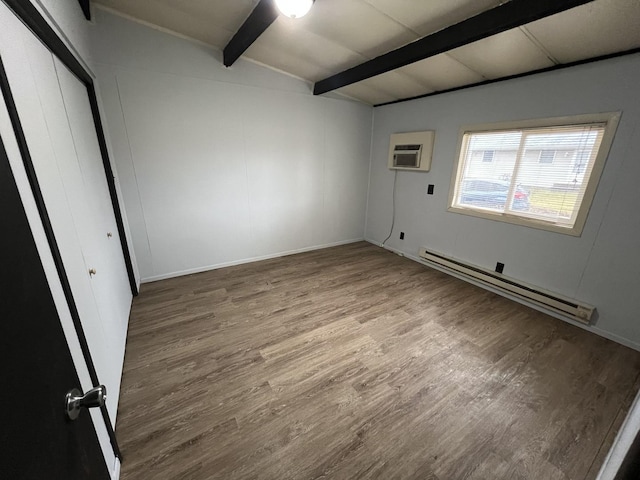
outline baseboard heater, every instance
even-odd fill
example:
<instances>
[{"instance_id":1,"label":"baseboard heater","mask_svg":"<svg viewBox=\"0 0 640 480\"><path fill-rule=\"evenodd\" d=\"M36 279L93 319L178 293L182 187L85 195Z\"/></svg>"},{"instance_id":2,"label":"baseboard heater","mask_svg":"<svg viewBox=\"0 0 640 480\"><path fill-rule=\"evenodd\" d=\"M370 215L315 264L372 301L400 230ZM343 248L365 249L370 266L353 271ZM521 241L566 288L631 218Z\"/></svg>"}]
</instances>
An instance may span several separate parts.
<instances>
[{"instance_id":1,"label":"baseboard heater","mask_svg":"<svg viewBox=\"0 0 640 480\"><path fill-rule=\"evenodd\" d=\"M467 264L459 260L448 257L441 254L429 251L423 247L419 253L420 258L428 264L432 264L449 273L454 273L465 278L491 287L511 296L520 298L528 303L536 305L582 323L589 324L594 319L595 307L581 303L524 283L501 274L476 266Z\"/></svg>"}]
</instances>

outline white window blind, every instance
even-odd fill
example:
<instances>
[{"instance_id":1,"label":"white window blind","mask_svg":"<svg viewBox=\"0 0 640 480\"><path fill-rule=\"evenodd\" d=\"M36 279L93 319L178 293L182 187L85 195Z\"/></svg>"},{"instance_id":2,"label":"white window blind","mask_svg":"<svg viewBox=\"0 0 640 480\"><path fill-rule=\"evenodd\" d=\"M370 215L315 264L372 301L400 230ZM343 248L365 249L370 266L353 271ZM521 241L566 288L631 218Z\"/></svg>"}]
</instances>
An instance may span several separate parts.
<instances>
[{"instance_id":1,"label":"white window blind","mask_svg":"<svg viewBox=\"0 0 640 480\"><path fill-rule=\"evenodd\" d=\"M608 121L594 122L568 125L476 131L468 131L463 134L451 200L450 207L463 213L476 212L484 216L522 219L514 223L533 222L551 225L560 229L573 229L581 211L585 209L585 196L590 185L594 188L598 180L591 177L608 127ZM492 162L487 161L487 151L492 151ZM593 192L586 203L590 204Z\"/></svg>"}]
</instances>

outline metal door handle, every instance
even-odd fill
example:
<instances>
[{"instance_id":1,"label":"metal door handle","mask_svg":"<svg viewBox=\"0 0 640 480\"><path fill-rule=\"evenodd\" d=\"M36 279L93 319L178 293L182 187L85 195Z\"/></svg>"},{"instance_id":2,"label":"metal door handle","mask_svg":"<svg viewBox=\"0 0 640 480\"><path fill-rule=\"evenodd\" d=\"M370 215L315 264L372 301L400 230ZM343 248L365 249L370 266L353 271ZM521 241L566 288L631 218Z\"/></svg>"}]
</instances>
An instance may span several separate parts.
<instances>
[{"instance_id":1,"label":"metal door handle","mask_svg":"<svg viewBox=\"0 0 640 480\"><path fill-rule=\"evenodd\" d=\"M70 420L75 420L79 415L82 408L90 408L101 407L105 404L106 398L106 388L104 385L100 385L91 389L83 395L82 392L74 388L66 394L65 401L65 413Z\"/></svg>"}]
</instances>

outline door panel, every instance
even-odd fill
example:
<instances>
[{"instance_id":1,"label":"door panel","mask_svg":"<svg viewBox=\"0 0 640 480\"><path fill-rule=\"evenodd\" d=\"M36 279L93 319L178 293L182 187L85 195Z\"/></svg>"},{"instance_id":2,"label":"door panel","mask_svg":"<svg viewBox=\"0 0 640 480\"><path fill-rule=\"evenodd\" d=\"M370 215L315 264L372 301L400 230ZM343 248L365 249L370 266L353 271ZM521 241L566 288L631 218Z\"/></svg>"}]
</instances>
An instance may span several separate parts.
<instances>
[{"instance_id":1,"label":"door panel","mask_svg":"<svg viewBox=\"0 0 640 480\"><path fill-rule=\"evenodd\" d=\"M107 397L107 408L110 418L115 422L131 293L101 158L86 87L78 80L10 13L0 4L0 50L40 186L48 212L98 378L112 394ZM89 269L95 269L98 275L90 276Z\"/></svg>"},{"instance_id":2,"label":"door panel","mask_svg":"<svg viewBox=\"0 0 640 480\"><path fill-rule=\"evenodd\" d=\"M100 381L111 390L113 382L108 376L108 365L107 347L104 341L106 335L95 302L89 280L89 276L82 252L82 241L76 228L76 223L92 216L89 212L79 212L87 206L86 202L77 202L73 206L69 205L68 196L76 189L85 190L79 171L73 172L72 165L78 165L74 147L64 112L64 106L55 74L52 55L9 14L3 16L0 32L0 51L42 192L83 327ZM62 176L60 171L66 171L66 176Z\"/></svg>"},{"instance_id":3,"label":"door panel","mask_svg":"<svg viewBox=\"0 0 640 480\"><path fill-rule=\"evenodd\" d=\"M109 475L90 415L85 410L75 422L66 421L63 408L65 392L80 385L59 319L2 142L0 137L0 203L3 207L3 229L6 233L0 236L0 292L0 361L3 366L2 385L3 393L0 397L0 449L0 470L2 478L38 480L43 478L108 480Z\"/></svg>"},{"instance_id":4,"label":"door panel","mask_svg":"<svg viewBox=\"0 0 640 480\"><path fill-rule=\"evenodd\" d=\"M94 223L94 241L90 244L82 244L86 262L96 268L97 274L90 279L98 307L105 322L120 322L117 329L109 329L126 335L126 330L131 293L125 264L121 249L119 236L108 189L98 141L94 125L86 88L59 60L54 59L58 79L61 90L82 176L87 190L86 196L75 199L70 198L70 204L88 197L90 201ZM113 338L113 344L124 348L125 336Z\"/></svg>"}]
</instances>

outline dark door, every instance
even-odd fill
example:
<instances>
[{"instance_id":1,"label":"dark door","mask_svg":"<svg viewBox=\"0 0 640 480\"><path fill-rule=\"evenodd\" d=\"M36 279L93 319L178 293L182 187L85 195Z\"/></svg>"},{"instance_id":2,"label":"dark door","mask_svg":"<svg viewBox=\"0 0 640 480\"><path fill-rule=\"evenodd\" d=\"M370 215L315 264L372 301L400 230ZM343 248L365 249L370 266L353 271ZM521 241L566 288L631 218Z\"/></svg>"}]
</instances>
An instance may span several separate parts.
<instances>
[{"instance_id":1,"label":"dark door","mask_svg":"<svg viewBox=\"0 0 640 480\"><path fill-rule=\"evenodd\" d=\"M0 390L0 478L13 479L59 479L78 480L91 479L108 480L109 475L90 415L85 409L75 421L67 420L64 411L65 393L75 387L80 389L80 384L58 315L9 163L3 143L0 137L0 205L2 209L0 243Z\"/></svg>"}]
</instances>

